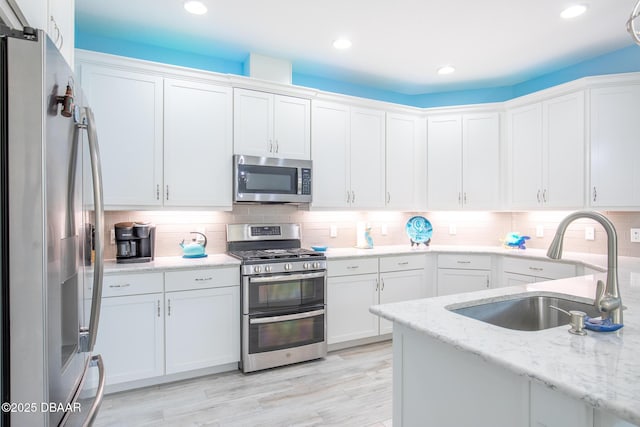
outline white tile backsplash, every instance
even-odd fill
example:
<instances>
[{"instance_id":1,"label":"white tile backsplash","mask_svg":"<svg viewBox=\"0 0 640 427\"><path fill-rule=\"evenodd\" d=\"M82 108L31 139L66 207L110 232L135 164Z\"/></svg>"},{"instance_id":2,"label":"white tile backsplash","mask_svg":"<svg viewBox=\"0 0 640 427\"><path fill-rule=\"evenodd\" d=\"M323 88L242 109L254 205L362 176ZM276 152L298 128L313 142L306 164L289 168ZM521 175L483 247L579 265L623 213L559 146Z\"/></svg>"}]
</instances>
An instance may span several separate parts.
<instances>
[{"instance_id":1,"label":"white tile backsplash","mask_svg":"<svg viewBox=\"0 0 640 427\"><path fill-rule=\"evenodd\" d=\"M182 254L179 244L182 240L190 238L189 232L204 229L208 240L207 253L223 253L226 249L226 223L263 223L286 222L300 223L302 228L302 243L304 247L319 244L335 247L350 247L356 244L356 222L363 221L370 224L375 245L387 245L410 244L404 229L406 222L412 215L422 215L429 219L434 229L432 240L433 244L450 245L500 245L506 234L512 230L532 237L527 243L527 247L544 249L549 246L558 224L568 212L425 212L421 213L374 211L368 212L334 211L312 211L299 208L294 205L235 205L232 212L186 211L109 211L104 214L107 236L115 223L125 221L149 221L156 225L156 256L176 256ZM564 250L592 253L606 253L606 237L600 225L589 220L578 220L568 229L565 239ZM640 212L604 212L614 223L618 231L619 255L640 257L640 243L630 243L629 228L640 227ZM585 226L593 226L595 230L595 241L584 240ZM115 245L108 243L105 251L107 258L115 258ZM543 225L544 237L535 237L537 225ZM337 237L330 237L331 225L337 228ZM455 224L456 234L450 236L448 227ZM382 235L381 230L384 223L388 234Z\"/></svg>"}]
</instances>

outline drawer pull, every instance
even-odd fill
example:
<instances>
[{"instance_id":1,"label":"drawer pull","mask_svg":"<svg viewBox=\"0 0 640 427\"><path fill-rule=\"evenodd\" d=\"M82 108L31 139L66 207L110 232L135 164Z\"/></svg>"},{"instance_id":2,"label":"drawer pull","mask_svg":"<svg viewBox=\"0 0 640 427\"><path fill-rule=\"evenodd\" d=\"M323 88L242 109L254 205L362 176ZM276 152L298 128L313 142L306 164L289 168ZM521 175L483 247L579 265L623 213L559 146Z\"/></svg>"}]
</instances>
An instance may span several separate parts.
<instances>
[{"instance_id":1,"label":"drawer pull","mask_svg":"<svg viewBox=\"0 0 640 427\"><path fill-rule=\"evenodd\" d=\"M161 315L161 308L160 304L161 304L160 300L157 300L157 317L160 317Z\"/></svg>"},{"instance_id":2,"label":"drawer pull","mask_svg":"<svg viewBox=\"0 0 640 427\"><path fill-rule=\"evenodd\" d=\"M408 265L409 263L408 261L404 261L402 262L398 262L397 265Z\"/></svg>"},{"instance_id":3,"label":"drawer pull","mask_svg":"<svg viewBox=\"0 0 640 427\"><path fill-rule=\"evenodd\" d=\"M208 277L204 278L196 278L195 281L209 281L213 279L212 277Z\"/></svg>"},{"instance_id":4,"label":"drawer pull","mask_svg":"<svg viewBox=\"0 0 640 427\"><path fill-rule=\"evenodd\" d=\"M459 260L456 262L459 264L471 264L471 261L467 261Z\"/></svg>"},{"instance_id":5,"label":"drawer pull","mask_svg":"<svg viewBox=\"0 0 640 427\"><path fill-rule=\"evenodd\" d=\"M123 288L132 286L129 284L131 283L125 283L127 284L123 284L109 285L110 288Z\"/></svg>"},{"instance_id":6,"label":"drawer pull","mask_svg":"<svg viewBox=\"0 0 640 427\"><path fill-rule=\"evenodd\" d=\"M359 268L359 266L357 265L353 266L347 266L347 270L348 269L350 270Z\"/></svg>"},{"instance_id":7,"label":"drawer pull","mask_svg":"<svg viewBox=\"0 0 640 427\"><path fill-rule=\"evenodd\" d=\"M531 267L530 265L529 269L533 271L542 271L545 269L538 267Z\"/></svg>"}]
</instances>

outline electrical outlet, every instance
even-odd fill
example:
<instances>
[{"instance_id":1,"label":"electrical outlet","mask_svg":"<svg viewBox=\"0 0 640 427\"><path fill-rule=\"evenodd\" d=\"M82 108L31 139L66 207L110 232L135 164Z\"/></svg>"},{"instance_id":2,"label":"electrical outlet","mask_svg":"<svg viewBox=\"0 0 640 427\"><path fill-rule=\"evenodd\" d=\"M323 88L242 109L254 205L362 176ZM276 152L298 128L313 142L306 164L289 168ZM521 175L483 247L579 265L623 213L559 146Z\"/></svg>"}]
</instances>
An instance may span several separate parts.
<instances>
[{"instance_id":1,"label":"electrical outlet","mask_svg":"<svg viewBox=\"0 0 640 427\"><path fill-rule=\"evenodd\" d=\"M337 236L337 227L335 225L331 225L330 228L330 237L332 238L336 238Z\"/></svg>"},{"instance_id":2,"label":"electrical outlet","mask_svg":"<svg viewBox=\"0 0 640 427\"><path fill-rule=\"evenodd\" d=\"M591 241L595 240L595 231L594 227L585 227L585 240L587 240Z\"/></svg>"},{"instance_id":3,"label":"electrical outlet","mask_svg":"<svg viewBox=\"0 0 640 427\"><path fill-rule=\"evenodd\" d=\"M538 238L544 237L544 229L543 225L537 225L536 228L536 237L540 237Z\"/></svg>"},{"instance_id":4,"label":"electrical outlet","mask_svg":"<svg viewBox=\"0 0 640 427\"><path fill-rule=\"evenodd\" d=\"M633 228L631 229L630 230L631 242L638 243L640 243L640 229L638 228Z\"/></svg>"},{"instance_id":5,"label":"electrical outlet","mask_svg":"<svg viewBox=\"0 0 640 427\"><path fill-rule=\"evenodd\" d=\"M382 224L381 227L381 235L385 236L388 235L388 228L387 224Z\"/></svg>"},{"instance_id":6,"label":"electrical outlet","mask_svg":"<svg viewBox=\"0 0 640 427\"><path fill-rule=\"evenodd\" d=\"M457 233L457 228L455 224L450 224L449 227L449 234L452 235L456 235Z\"/></svg>"}]
</instances>

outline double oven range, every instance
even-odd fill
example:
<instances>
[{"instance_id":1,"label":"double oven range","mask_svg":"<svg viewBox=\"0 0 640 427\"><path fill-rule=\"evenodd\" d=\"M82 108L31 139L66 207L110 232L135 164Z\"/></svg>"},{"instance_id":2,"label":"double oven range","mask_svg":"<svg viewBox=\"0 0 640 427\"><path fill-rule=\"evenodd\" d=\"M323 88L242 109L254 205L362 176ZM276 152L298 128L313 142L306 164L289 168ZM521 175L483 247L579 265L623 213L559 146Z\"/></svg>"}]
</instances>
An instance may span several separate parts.
<instances>
[{"instance_id":1,"label":"double oven range","mask_svg":"<svg viewBox=\"0 0 640 427\"><path fill-rule=\"evenodd\" d=\"M301 248L299 224L232 224L227 226L227 244L228 254L241 260L241 358L240 367L244 373L325 357L327 353L326 333L326 258L323 253Z\"/></svg>"}]
</instances>

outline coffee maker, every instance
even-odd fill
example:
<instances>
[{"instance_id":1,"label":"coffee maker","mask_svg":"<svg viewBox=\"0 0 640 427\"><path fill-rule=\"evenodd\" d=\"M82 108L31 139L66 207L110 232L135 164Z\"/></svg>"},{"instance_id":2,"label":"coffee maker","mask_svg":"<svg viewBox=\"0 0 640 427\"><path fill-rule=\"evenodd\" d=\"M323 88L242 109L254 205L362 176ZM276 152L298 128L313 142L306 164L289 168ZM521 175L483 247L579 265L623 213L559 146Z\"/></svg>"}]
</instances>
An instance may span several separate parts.
<instances>
[{"instance_id":1,"label":"coffee maker","mask_svg":"<svg viewBox=\"0 0 640 427\"><path fill-rule=\"evenodd\" d=\"M154 259L155 239L155 227L147 223L124 222L114 224L116 247L116 263L134 263L149 262Z\"/></svg>"}]
</instances>

